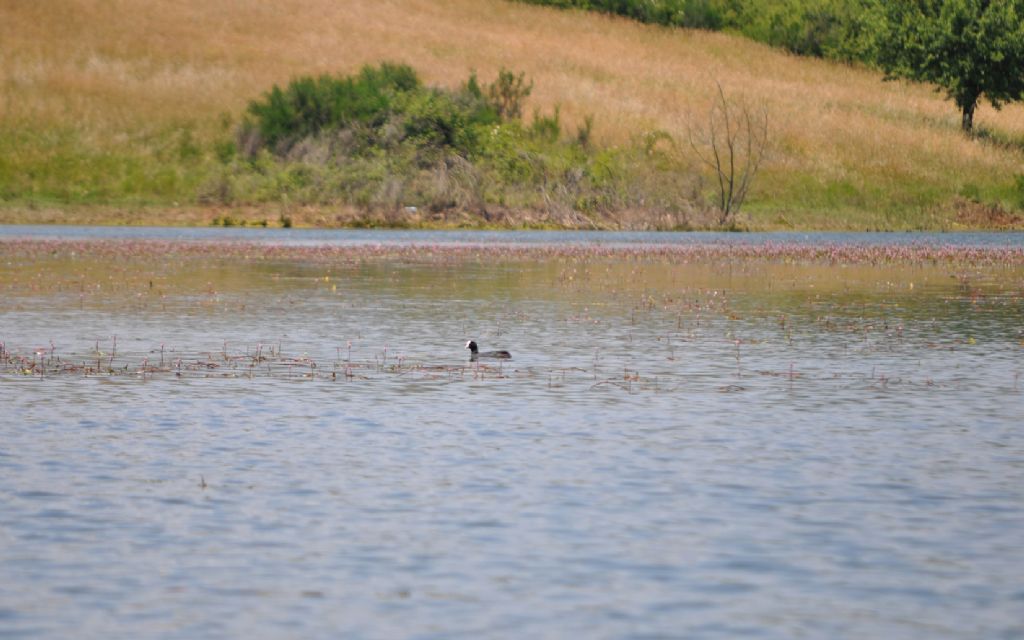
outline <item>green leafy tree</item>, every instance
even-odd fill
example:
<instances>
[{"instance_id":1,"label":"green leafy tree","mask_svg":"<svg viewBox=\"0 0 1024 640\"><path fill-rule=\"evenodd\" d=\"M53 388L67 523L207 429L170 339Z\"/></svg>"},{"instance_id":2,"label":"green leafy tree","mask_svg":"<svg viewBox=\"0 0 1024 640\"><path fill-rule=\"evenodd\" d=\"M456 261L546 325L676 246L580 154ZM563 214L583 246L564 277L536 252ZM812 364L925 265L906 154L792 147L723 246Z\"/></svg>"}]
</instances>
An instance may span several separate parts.
<instances>
[{"instance_id":1,"label":"green leafy tree","mask_svg":"<svg viewBox=\"0 0 1024 640\"><path fill-rule=\"evenodd\" d=\"M1024 99L1024 0L878 0L877 9L882 17L877 40L877 61L890 79L903 78L937 84L960 109L962 128L965 133L972 133L975 110L983 96L997 109L1007 103Z\"/></svg>"},{"instance_id":2,"label":"green leafy tree","mask_svg":"<svg viewBox=\"0 0 1024 640\"><path fill-rule=\"evenodd\" d=\"M526 82L524 73L515 74L511 71L502 68L495 82L488 86L488 100L501 119L507 120L520 118L522 114L522 107L525 100L531 94L533 87L533 82Z\"/></svg>"}]
</instances>

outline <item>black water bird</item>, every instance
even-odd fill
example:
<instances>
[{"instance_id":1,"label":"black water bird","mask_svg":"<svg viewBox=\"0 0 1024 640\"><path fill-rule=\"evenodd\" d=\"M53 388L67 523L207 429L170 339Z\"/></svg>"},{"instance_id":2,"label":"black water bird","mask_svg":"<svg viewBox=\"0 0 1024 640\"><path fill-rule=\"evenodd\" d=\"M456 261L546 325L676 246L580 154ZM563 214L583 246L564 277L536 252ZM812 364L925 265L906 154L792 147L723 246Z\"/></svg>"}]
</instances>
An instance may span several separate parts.
<instances>
[{"instance_id":1,"label":"black water bird","mask_svg":"<svg viewBox=\"0 0 1024 640\"><path fill-rule=\"evenodd\" d=\"M505 350L482 352L478 351L478 346L475 341L469 340L465 347L471 351L470 361L476 361L481 358L490 359L511 359L511 353Z\"/></svg>"}]
</instances>

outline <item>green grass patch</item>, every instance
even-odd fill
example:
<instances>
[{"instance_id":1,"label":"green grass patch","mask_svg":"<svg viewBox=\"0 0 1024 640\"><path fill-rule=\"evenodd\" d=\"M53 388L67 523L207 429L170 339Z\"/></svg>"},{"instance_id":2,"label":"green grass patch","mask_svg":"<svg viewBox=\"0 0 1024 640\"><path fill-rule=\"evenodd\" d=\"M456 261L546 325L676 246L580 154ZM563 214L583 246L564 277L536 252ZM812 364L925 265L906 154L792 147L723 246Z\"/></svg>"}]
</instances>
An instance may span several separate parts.
<instances>
[{"instance_id":1,"label":"green grass patch","mask_svg":"<svg viewBox=\"0 0 1024 640\"><path fill-rule=\"evenodd\" d=\"M94 139L73 128L36 129L19 127L0 129L0 147L12 150L0 156L0 201L45 204L88 205L117 203L122 204L164 204L194 201L197 189L207 178L210 167L204 147L208 143L198 139L188 130L172 129L119 144L97 144Z\"/></svg>"}]
</instances>

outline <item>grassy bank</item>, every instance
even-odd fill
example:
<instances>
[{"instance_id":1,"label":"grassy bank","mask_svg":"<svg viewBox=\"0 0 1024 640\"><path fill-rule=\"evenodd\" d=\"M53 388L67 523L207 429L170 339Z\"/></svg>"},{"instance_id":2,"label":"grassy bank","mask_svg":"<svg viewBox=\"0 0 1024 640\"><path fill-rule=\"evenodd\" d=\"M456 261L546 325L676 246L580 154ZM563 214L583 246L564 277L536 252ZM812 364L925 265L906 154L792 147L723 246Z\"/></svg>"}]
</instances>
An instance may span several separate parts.
<instances>
[{"instance_id":1,"label":"grassy bank","mask_svg":"<svg viewBox=\"0 0 1024 640\"><path fill-rule=\"evenodd\" d=\"M0 221L203 224L213 220L327 225L498 226L674 226L640 203L580 219L562 205L553 210L528 201L492 202L490 220L458 207L431 216L394 198L392 208L299 198L271 188L225 202L207 202L210 186L224 173L223 142L233 140L249 101L301 74L351 74L364 65L389 60L411 64L429 85L457 88L474 68L482 78L493 78L502 67L522 71L535 82L525 119L528 126L534 109L549 116L557 106L567 136L593 115L593 147L616 152L643 150L654 132L667 132L654 146L672 161L680 182L651 187L689 192L691 181L710 199L713 182L686 150L686 128L705 121L718 82L731 94L765 106L770 116L771 148L739 221L747 228L938 229L1017 225L1024 202L1024 110L1018 105L996 112L984 107L976 117L985 134L974 141L961 136L956 112L928 87L881 82L879 74L823 61L795 57L735 36L643 26L626 20L491 0L306 2L287 0L242 11L228 0L187 1L173 5L78 0L64 3L0 3L0 83ZM682 206L689 227L713 225L713 217Z\"/></svg>"}]
</instances>

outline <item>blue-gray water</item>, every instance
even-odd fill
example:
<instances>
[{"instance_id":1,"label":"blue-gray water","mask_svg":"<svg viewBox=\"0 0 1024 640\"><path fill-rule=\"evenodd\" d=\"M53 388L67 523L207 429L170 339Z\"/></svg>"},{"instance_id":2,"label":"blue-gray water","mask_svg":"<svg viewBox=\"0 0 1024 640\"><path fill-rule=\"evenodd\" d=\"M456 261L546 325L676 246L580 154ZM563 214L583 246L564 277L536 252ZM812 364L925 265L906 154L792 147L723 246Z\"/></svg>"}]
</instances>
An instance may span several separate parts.
<instances>
[{"instance_id":1,"label":"blue-gray water","mask_svg":"<svg viewBox=\"0 0 1024 640\"><path fill-rule=\"evenodd\" d=\"M30 264L8 258L1 270L0 343L26 361L51 354L85 365L101 359L106 369L179 359L194 366L147 375L27 375L10 366L0 374L0 638L338 638L649 638L1016 638L1024 635L1024 391L1024 282L1019 271L947 273L940 269L789 268L740 274L684 266L524 261L436 265L384 264L225 263L215 267L175 260L87 266L44 257ZM317 368L232 365L228 354L251 355L266 348ZM487 348L510 348L514 360L480 367L466 362L465 341L472 336ZM370 242L399 240L374 231Z\"/></svg>"},{"instance_id":2,"label":"blue-gray water","mask_svg":"<svg viewBox=\"0 0 1024 640\"><path fill-rule=\"evenodd\" d=\"M616 232L594 231L451 231L352 229L277 229L225 227L120 227L33 225L0 225L0 238L125 239L148 239L186 241L232 240L294 245L314 244L323 245L433 243L592 244L713 244L764 243L890 245L920 244L988 247L997 246L1024 247L1024 232L874 233L832 232L778 232L756 233L700 232Z\"/></svg>"}]
</instances>

